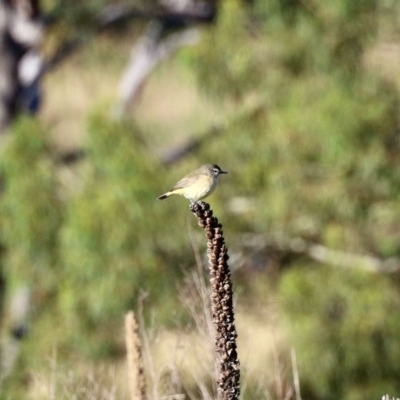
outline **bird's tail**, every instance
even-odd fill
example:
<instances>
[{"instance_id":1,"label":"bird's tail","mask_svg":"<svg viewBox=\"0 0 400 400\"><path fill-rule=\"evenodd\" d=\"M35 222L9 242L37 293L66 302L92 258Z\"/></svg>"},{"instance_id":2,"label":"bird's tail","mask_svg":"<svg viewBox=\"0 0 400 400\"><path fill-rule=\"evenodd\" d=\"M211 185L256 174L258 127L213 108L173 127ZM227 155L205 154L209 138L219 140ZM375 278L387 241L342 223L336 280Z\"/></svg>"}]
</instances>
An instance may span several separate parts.
<instances>
[{"instance_id":1,"label":"bird's tail","mask_svg":"<svg viewBox=\"0 0 400 400\"><path fill-rule=\"evenodd\" d=\"M171 191L170 191L156 198L159 200L163 200L170 196L172 193Z\"/></svg>"}]
</instances>

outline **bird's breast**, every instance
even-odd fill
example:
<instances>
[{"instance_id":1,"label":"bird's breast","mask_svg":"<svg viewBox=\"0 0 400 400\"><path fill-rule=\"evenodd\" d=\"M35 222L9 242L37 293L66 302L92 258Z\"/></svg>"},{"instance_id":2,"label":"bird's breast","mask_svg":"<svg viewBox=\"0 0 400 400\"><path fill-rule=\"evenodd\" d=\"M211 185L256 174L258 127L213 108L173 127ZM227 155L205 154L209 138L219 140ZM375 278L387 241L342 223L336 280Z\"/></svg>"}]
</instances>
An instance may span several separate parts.
<instances>
[{"instance_id":1,"label":"bird's breast","mask_svg":"<svg viewBox=\"0 0 400 400\"><path fill-rule=\"evenodd\" d=\"M206 197L212 193L215 189L217 185L217 180L211 177L204 175L200 175L193 184L185 188L185 192L184 196L191 199L195 201L201 200L202 198Z\"/></svg>"}]
</instances>

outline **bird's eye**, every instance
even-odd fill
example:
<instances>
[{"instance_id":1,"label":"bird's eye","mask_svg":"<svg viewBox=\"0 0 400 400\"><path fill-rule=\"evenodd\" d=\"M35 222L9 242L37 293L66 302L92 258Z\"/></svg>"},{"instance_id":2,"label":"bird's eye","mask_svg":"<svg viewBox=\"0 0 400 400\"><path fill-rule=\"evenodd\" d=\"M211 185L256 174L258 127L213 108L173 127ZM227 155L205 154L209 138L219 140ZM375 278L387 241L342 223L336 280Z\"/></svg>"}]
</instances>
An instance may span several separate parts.
<instances>
[{"instance_id":1,"label":"bird's eye","mask_svg":"<svg viewBox=\"0 0 400 400\"><path fill-rule=\"evenodd\" d=\"M215 174L219 174L219 172L220 172L218 168L213 168L214 175Z\"/></svg>"}]
</instances>

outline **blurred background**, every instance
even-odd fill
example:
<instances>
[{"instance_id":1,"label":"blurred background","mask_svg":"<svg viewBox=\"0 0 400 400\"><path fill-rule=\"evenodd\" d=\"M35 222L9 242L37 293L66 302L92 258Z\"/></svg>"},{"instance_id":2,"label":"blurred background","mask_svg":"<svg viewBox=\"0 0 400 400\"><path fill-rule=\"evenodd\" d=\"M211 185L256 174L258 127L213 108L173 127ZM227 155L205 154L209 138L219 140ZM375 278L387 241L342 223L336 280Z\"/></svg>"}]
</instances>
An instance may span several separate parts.
<instances>
[{"instance_id":1,"label":"blurred background","mask_svg":"<svg viewBox=\"0 0 400 400\"><path fill-rule=\"evenodd\" d=\"M400 81L400 3L395 0L337 0L331 3L313 0L131 1L1 0L0 5L1 176L0 217L0 321L2 330L0 399L128 399L123 320L127 310L135 310L141 322L149 398L194 399L214 398L213 338L209 315L205 237L183 198L173 197L161 203L155 200L187 172L205 163L215 163L230 173L221 178L219 188L208 200L224 228L234 285L243 399L268 399L355 400L400 397L400 144L399 115Z\"/></svg>"}]
</instances>

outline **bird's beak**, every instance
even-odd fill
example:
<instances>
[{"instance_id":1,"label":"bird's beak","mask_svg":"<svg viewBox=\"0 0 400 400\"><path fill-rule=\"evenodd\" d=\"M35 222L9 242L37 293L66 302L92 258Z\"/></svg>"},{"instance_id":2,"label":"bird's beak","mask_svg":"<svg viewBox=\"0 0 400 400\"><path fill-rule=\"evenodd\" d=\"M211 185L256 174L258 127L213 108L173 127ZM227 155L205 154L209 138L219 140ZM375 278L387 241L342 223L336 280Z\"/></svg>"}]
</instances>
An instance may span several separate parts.
<instances>
[{"instance_id":1,"label":"bird's beak","mask_svg":"<svg viewBox=\"0 0 400 400\"><path fill-rule=\"evenodd\" d=\"M228 174L228 172L224 171L223 172L221 169L220 174Z\"/></svg>"}]
</instances>

